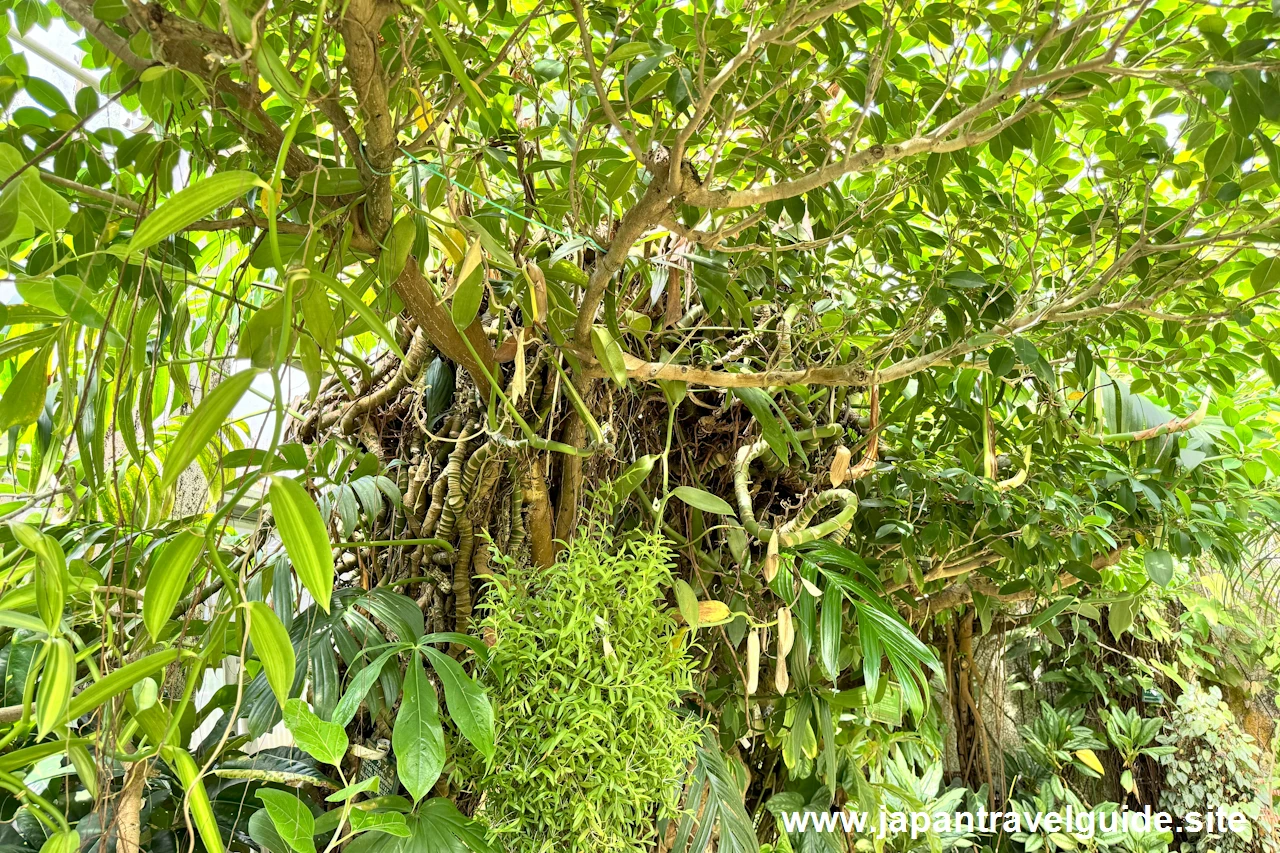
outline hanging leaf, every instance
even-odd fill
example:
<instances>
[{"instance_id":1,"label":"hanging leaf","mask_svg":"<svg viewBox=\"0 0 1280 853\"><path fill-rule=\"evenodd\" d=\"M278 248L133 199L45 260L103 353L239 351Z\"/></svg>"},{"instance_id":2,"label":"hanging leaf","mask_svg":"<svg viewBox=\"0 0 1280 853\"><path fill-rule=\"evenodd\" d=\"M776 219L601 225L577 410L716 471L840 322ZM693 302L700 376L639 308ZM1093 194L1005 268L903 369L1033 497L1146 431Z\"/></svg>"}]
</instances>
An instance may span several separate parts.
<instances>
[{"instance_id":1,"label":"hanging leaf","mask_svg":"<svg viewBox=\"0 0 1280 853\"><path fill-rule=\"evenodd\" d=\"M334 583L334 559L327 529L316 505L304 488L293 479L281 476L272 476L268 494L268 499L281 539L298 578L325 612L329 613Z\"/></svg>"},{"instance_id":2,"label":"hanging leaf","mask_svg":"<svg viewBox=\"0 0 1280 853\"><path fill-rule=\"evenodd\" d=\"M75 719L97 708L113 697L131 688L135 684L158 673L175 661L182 653L182 649L168 649L144 657L126 665L95 681L73 697L69 705L68 719Z\"/></svg>"},{"instance_id":3,"label":"hanging leaf","mask_svg":"<svg viewBox=\"0 0 1280 853\"><path fill-rule=\"evenodd\" d=\"M255 186L271 191L269 186L259 179L254 173L246 171L231 171L214 175L177 192L146 217L135 231L128 248L130 253L137 253L166 239L244 195Z\"/></svg>"},{"instance_id":4,"label":"hanging leaf","mask_svg":"<svg viewBox=\"0 0 1280 853\"><path fill-rule=\"evenodd\" d=\"M0 399L0 433L16 426L23 427L36 421L44 409L48 379L48 367L52 351L52 343L42 347L24 363Z\"/></svg>"},{"instance_id":5,"label":"hanging leaf","mask_svg":"<svg viewBox=\"0 0 1280 853\"><path fill-rule=\"evenodd\" d=\"M494 717L493 710L484 691L473 679L469 677L457 661L435 648L427 647L423 650L430 659L443 688L448 714L463 736L488 760L494 757Z\"/></svg>"},{"instance_id":6,"label":"hanging leaf","mask_svg":"<svg viewBox=\"0 0 1280 853\"><path fill-rule=\"evenodd\" d=\"M682 579L675 579L674 588L679 611L685 622L693 632L699 629L700 623L700 614L697 595L690 585Z\"/></svg>"},{"instance_id":7,"label":"hanging leaf","mask_svg":"<svg viewBox=\"0 0 1280 853\"><path fill-rule=\"evenodd\" d=\"M437 780L445 764L445 745L435 689L426 676L421 659L415 654L410 660L404 680L403 695L392 733L392 741L399 778L415 802L427 795Z\"/></svg>"},{"instance_id":8,"label":"hanging leaf","mask_svg":"<svg viewBox=\"0 0 1280 853\"><path fill-rule=\"evenodd\" d=\"M11 522L9 526L14 538L25 548L37 557L36 563L34 591L37 610L48 633L55 634L59 632L66 602L67 571L65 553L57 540L32 526L21 522Z\"/></svg>"},{"instance_id":9,"label":"hanging leaf","mask_svg":"<svg viewBox=\"0 0 1280 853\"><path fill-rule=\"evenodd\" d=\"M62 638L53 638L46 641L46 654L38 685L35 717L38 729L38 737L43 738L66 720L70 700L75 682L75 653L69 641Z\"/></svg>"},{"instance_id":10,"label":"hanging leaf","mask_svg":"<svg viewBox=\"0 0 1280 853\"><path fill-rule=\"evenodd\" d=\"M204 537L188 531L182 531L164 545L154 558L147 579L143 602L143 618L145 626L154 642L158 640L191 576L192 572L204 546Z\"/></svg>"},{"instance_id":11,"label":"hanging leaf","mask_svg":"<svg viewBox=\"0 0 1280 853\"><path fill-rule=\"evenodd\" d=\"M170 445L165 460L160 489L166 491L175 484L178 478L206 448L225 424L232 411L260 371L250 368L226 379L210 391L187 419Z\"/></svg>"},{"instance_id":12,"label":"hanging leaf","mask_svg":"<svg viewBox=\"0 0 1280 853\"><path fill-rule=\"evenodd\" d=\"M250 612L250 637L253 643L255 654L261 663L268 683L282 708L286 705L294 678L296 663L295 653L286 630L273 610L263 602L249 602L247 606Z\"/></svg>"},{"instance_id":13,"label":"hanging leaf","mask_svg":"<svg viewBox=\"0 0 1280 853\"><path fill-rule=\"evenodd\" d=\"M485 270L482 261L482 246L480 240L474 240L456 273L455 285L451 299L451 317L456 328L461 332L470 326L477 314L484 296L485 284Z\"/></svg>"},{"instance_id":14,"label":"hanging leaf","mask_svg":"<svg viewBox=\"0 0 1280 853\"><path fill-rule=\"evenodd\" d=\"M332 275L312 271L311 278L315 281L322 283L326 288L339 296L342 300L397 357L403 361L406 356L395 337L367 303L363 301L357 294Z\"/></svg>"}]
</instances>

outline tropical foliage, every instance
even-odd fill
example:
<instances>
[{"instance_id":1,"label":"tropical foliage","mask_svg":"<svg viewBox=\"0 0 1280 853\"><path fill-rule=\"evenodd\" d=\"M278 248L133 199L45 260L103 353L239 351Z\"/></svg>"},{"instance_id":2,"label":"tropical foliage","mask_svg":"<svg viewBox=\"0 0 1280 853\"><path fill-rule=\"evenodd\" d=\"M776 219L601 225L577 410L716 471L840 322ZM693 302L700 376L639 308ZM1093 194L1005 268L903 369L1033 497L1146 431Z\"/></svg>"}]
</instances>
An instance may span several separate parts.
<instances>
[{"instance_id":1,"label":"tropical foliage","mask_svg":"<svg viewBox=\"0 0 1280 853\"><path fill-rule=\"evenodd\" d=\"M789 836L782 812L900 803L1123 801L1159 778L1151 720L1200 678L1257 699L1278 671L1265 554L1277 523L1280 239L1280 14L1266 5L1136 0L1108 3L729 2L260 0L2 0L7 38L0 41L0 643L0 848L15 850L312 850L832 849L836 835ZM991 738L982 644L1043 676L1017 750ZM946 793L932 767L945 755L969 793ZM1146 835L1104 842L1137 853L1172 843ZM60 86L35 70L38 56L82 82ZM993 784L1006 762L1026 772L1021 788ZM1031 852L1057 839L982 839ZM1123 778L1130 783L1095 797L1076 788ZM47 47L67 27L75 48Z\"/></svg>"}]
</instances>

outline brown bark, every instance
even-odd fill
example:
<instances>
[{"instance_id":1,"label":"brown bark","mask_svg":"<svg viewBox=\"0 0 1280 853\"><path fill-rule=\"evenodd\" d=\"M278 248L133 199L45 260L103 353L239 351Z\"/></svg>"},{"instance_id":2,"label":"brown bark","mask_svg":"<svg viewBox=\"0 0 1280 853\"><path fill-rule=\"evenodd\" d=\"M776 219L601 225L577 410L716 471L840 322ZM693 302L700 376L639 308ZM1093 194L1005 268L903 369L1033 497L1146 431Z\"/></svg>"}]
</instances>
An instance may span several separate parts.
<instances>
[{"instance_id":1,"label":"brown bark","mask_svg":"<svg viewBox=\"0 0 1280 853\"><path fill-rule=\"evenodd\" d=\"M143 761L131 764L126 771L123 786L118 798L115 819L117 838L116 853L141 853L140 839L141 831L140 815L145 784L149 769L148 763Z\"/></svg>"},{"instance_id":2,"label":"brown bark","mask_svg":"<svg viewBox=\"0 0 1280 853\"><path fill-rule=\"evenodd\" d=\"M466 368L484 399L489 395L490 383L486 375L495 376L497 368L494 350L477 319L465 330L466 341L454 325L450 314L437 299L430 283L422 275L415 259L410 256L395 283L395 289L410 314L427 336L433 346L448 358ZM472 354L472 349L479 357L479 361Z\"/></svg>"},{"instance_id":3,"label":"brown bark","mask_svg":"<svg viewBox=\"0 0 1280 853\"><path fill-rule=\"evenodd\" d=\"M539 457L533 461L526 473L523 488L525 499L530 507L527 523L527 528L533 561L536 566L543 568L549 567L554 563L555 551L553 544L553 526L551 506L544 473L544 461Z\"/></svg>"}]
</instances>

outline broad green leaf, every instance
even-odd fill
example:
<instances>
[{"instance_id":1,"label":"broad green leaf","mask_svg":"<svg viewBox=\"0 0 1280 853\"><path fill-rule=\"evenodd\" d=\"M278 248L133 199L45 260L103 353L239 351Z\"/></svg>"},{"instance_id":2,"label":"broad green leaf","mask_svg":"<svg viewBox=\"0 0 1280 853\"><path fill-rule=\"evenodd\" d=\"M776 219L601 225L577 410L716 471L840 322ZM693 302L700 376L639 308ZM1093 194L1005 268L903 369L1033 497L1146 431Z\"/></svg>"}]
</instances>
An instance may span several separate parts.
<instances>
[{"instance_id":1,"label":"broad green leaf","mask_svg":"<svg viewBox=\"0 0 1280 853\"><path fill-rule=\"evenodd\" d=\"M310 275L312 279L321 283L328 289L338 295L346 305L360 317L374 334L401 360L405 360L405 354L393 335L368 304L349 288L332 275L313 271Z\"/></svg>"},{"instance_id":2,"label":"broad green leaf","mask_svg":"<svg viewBox=\"0 0 1280 853\"><path fill-rule=\"evenodd\" d=\"M837 584L828 584L823 593L821 603L819 641L819 659L825 676L834 683L839 675L843 619L843 595Z\"/></svg>"},{"instance_id":3,"label":"broad green leaf","mask_svg":"<svg viewBox=\"0 0 1280 853\"><path fill-rule=\"evenodd\" d=\"M1212 179L1228 171L1235 163L1237 151L1237 140L1234 134L1228 132L1223 134L1211 143L1206 150L1204 158L1205 176Z\"/></svg>"},{"instance_id":4,"label":"broad green leaf","mask_svg":"<svg viewBox=\"0 0 1280 853\"><path fill-rule=\"evenodd\" d=\"M316 505L304 488L292 478L272 475L268 498L278 531L290 560L301 582L324 611L329 613L334 583L334 559L327 529Z\"/></svg>"},{"instance_id":5,"label":"broad green leaf","mask_svg":"<svg viewBox=\"0 0 1280 853\"><path fill-rule=\"evenodd\" d=\"M48 368L53 346L47 343L24 363L0 399L0 433L16 426L23 427L34 422L44 409L48 379Z\"/></svg>"},{"instance_id":6,"label":"broad green leaf","mask_svg":"<svg viewBox=\"0 0 1280 853\"><path fill-rule=\"evenodd\" d=\"M722 499L704 490L688 486L681 486L672 491L673 496L685 503L702 511L722 515L734 516L735 512L731 506Z\"/></svg>"},{"instance_id":7,"label":"broad green leaf","mask_svg":"<svg viewBox=\"0 0 1280 853\"><path fill-rule=\"evenodd\" d=\"M285 702L283 715L286 724L299 748L318 760L324 763L336 766L340 764L348 746L348 738L342 725L321 720L303 699L293 698Z\"/></svg>"},{"instance_id":8,"label":"broad green leaf","mask_svg":"<svg viewBox=\"0 0 1280 853\"><path fill-rule=\"evenodd\" d=\"M51 634L57 634L64 614L67 595L67 574L65 553L57 540L30 525L20 522L11 522L9 526L14 538L25 548L37 557L34 578L34 591L37 610L47 632Z\"/></svg>"},{"instance_id":9,"label":"broad green leaf","mask_svg":"<svg viewBox=\"0 0 1280 853\"><path fill-rule=\"evenodd\" d=\"M690 585L682 579L676 579L674 583L674 590L679 611L691 631L696 631L700 626L700 614L697 595Z\"/></svg>"},{"instance_id":10,"label":"broad green leaf","mask_svg":"<svg viewBox=\"0 0 1280 853\"><path fill-rule=\"evenodd\" d=\"M1280 255L1265 258L1256 265L1250 274L1250 282L1255 292L1260 294L1270 290L1280 284Z\"/></svg>"},{"instance_id":11,"label":"broad green leaf","mask_svg":"<svg viewBox=\"0 0 1280 853\"><path fill-rule=\"evenodd\" d=\"M456 272L456 283L451 301L451 317L456 328L461 332L471 325L479 310L485 292L485 268L483 262L482 244L477 238L471 244Z\"/></svg>"},{"instance_id":12,"label":"broad green leaf","mask_svg":"<svg viewBox=\"0 0 1280 853\"><path fill-rule=\"evenodd\" d=\"M52 638L46 641L46 653L38 685L35 717L38 728L38 737L43 738L66 720L70 700L75 682L76 667L74 650L68 640L61 638Z\"/></svg>"},{"instance_id":13,"label":"broad green leaf","mask_svg":"<svg viewBox=\"0 0 1280 853\"><path fill-rule=\"evenodd\" d=\"M282 708L286 705L294 679L296 659L294 650L286 630L273 610L263 602L249 602L250 633L255 655L261 663L268 683Z\"/></svg>"},{"instance_id":14,"label":"broad green leaf","mask_svg":"<svg viewBox=\"0 0 1280 853\"><path fill-rule=\"evenodd\" d=\"M293 792L274 789L262 788L256 792L280 837L297 853L315 853L314 839L315 820L311 811Z\"/></svg>"},{"instance_id":15,"label":"broad green leaf","mask_svg":"<svg viewBox=\"0 0 1280 853\"><path fill-rule=\"evenodd\" d=\"M623 352L618 341L614 339L609 330L600 326L593 326L591 330L591 339L593 350L597 360L610 378L621 387L627 387L627 371Z\"/></svg>"},{"instance_id":16,"label":"broad green leaf","mask_svg":"<svg viewBox=\"0 0 1280 853\"><path fill-rule=\"evenodd\" d=\"M379 790L381 779L375 775L363 780L344 787L326 797L326 802L343 802L360 793L367 793Z\"/></svg>"},{"instance_id":17,"label":"broad green leaf","mask_svg":"<svg viewBox=\"0 0 1280 853\"><path fill-rule=\"evenodd\" d=\"M144 219L135 231L129 243L129 252L136 253L155 245L246 194L252 187L259 186L270 192L269 187L250 171L232 171L213 175L175 193Z\"/></svg>"},{"instance_id":18,"label":"broad green leaf","mask_svg":"<svg viewBox=\"0 0 1280 853\"><path fill-rule=\"evenodd\" d=\"M1108 626L1111 633L1114 637L1119 638L1127 631L1132 624L1138 607L1136 598L1131 597L1114 601L1108 608Z\"/></svg>"},{"instance_id":19,"label":"broad green leaf","mask_svg":"<svg viewBox=\"0 0 1280 853\"><path fill-rule=\"evenodd\" d=\"M236 374L224 380L208 393L185 422L170 445L164 463L161 491L167 491L206 448L226 422L232 411L260 371L251 369Z\"/></svg>"},{"instance_id":20,"label":"broad green leaf","mask_svg":"<svg viewBox=\"0 0 1280 853\"><path fill-rule=\"evenodd\" d=\"M404 815L396 812L368 812L357 809L348 814L353 832L379 832L402 838L410 837L411 833Z\"/></svg>"},{"instance_id":21,"label":"broad green leaf","mask_svg":"<svg viewBox=\"0 0 1280 853\"><path fill-rule=\"evenodd\" d=\"M605 65L617 65L653 52L652 48L646 41L632 41L620 45L612 50L603 61Z\"/></svg>"},{"instance_id":22,"label":"broad green leaf","mask_svg":"<svg viewBox=\"0 0 1280 853\"><path fill-rule=\"evenodd\" d=\"M1008 347L1002 346L992 350L988 358L988 367L992 375L998 378L1008 375L1017 363L1013 351Z\"/></svg>"},{"instance_id":23,"label":"broad green leaf","mask_svg":"<svg viewBox=\"0 0 1280 853\"><path fill-rule=\"evenodd\" d=\"M1167 587L1172 579L1174 571L1174 563L1173 556L1167 551L1159 549L1154 549L1146 552L1144 556L1144 564L1147 575L1161 587Z\"/></svg>"},{"instance_id":24,"label":"broad green leaf","mask_svg":"<svg viewBox=\"0 0 1280 853\"><path fill-rule=\"evenodd\" d=\"M75 719L94 710L111 698L129 689L143 679L159 673L179 658L183 650L174 648L151 654L130 663L98 679L73 697L69 705L68 719Z\"/></svg>"},{"instance_id":25,"label":"broad green leaf","mask_svg":"<svg viewBox=\"0 0 1280 853\"><path fill-rule=\"evenodd\" d=\"M54 833L48 837L40 849L40 853L77 853L81 848L80 834L75 830L68 830Z\"/></svg>"},{"instance_id":26,"label":"broad green leaf","mask_svg":"<svg viewBox=\"0 0 1280 853\"><path fill-rule=\"evenodd\" d=\"M615 478L612 484L612 494L615 506L621 505L645 480L651 472L656 462L660 457L655 454L648 454L641 457L631 464L622 474Z\"/></svg>"},{"instance_id":27,"label":"broad green leaf","mask_svg":"<svg viewBox=\"0 0 1280 853\"><path fill-rule=\"evenodd\" d=\"M427 795L435 784L445 764L445 748L443 730L439 716L437 695L434 687L427 678L421 659L415 654L409 662L404 680L403 695L392 733L392 743L396 759L397 772L406 789L415 802Z\"/></svg>"},{"instance_id":28,"label":"broad green leaf","mask_svg":"<svg viewBox=\"0 0 1280 853\"><path fill-rule=\"evenodd\" d=\"M336 348L338 331L333 310L326 295L322 282L310 281L300 300L300 306L305 331L310 334L318 345L325 353L332 354Z\"/></svg>"},{"instance_id":29,"label":"broad green leaf","mask_svg":"<svg viewBox=\"0 0 1280 853\"><path fill-rule=\"evenodd\" d=\"M361 665L353 676L346 692L336 706L331 717L333 723L344 727L351 722L369 691L377 681L388 659L396 652L392 649L384 652L367 665Z\"/></svg>"},{"instance_id":30,"label":"broad green leaf","mask_svg":"<svg viewBox=\"0 0 1280 853\"><path fill-rule=\"evenodd\" d=\"M170 618L202 552L205 541L203 537L188 531L183 531L177 534L158 551L152 560L144 593L143 606L143 618L145 626L154 641L158 641L163 630Z\"/></svg>"},{"instance_id":31,"label":"broad green leaf","mask_svg":"<svg viewBox=\"0 0 1280 853\"><path fill-rule=\"evenodd\" d=\"M457 661L435 648L427 647L423 650L430 659L444 690L447 712L463 736L486 758L492 759L494 755L494 716L492 707L483 689L476 681L469 677Z\"/></svg>"},{"instance_id":32,"label":"broad green leaf","mask_svg":"<svg viewBox=\"0 0 1280 853\"><path fill-rule=\"evenodd\" d=\"M416 237L416 225L412 215L405 215L397 219L387 235L384 248L378 260L378 276L386 286L390 286L398 279L405 267Z\"/></svg>"}]
</instances>

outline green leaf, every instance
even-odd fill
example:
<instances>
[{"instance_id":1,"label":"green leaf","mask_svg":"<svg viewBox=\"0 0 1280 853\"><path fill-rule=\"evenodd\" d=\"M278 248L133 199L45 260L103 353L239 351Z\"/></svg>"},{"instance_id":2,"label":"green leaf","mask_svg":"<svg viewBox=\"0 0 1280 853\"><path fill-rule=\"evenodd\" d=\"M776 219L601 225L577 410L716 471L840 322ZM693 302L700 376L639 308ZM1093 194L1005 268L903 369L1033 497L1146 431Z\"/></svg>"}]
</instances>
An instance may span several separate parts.
<instances>
[{"instance_id":1,"label":"green leaf","mask_svg":"<svg viewBox=\"0 0 1280 853\"><path fill-rule=\"evenodd\" d=\"M445 60L455 78L475 110L483 112L485 106L483 97L475 84L470 78L453 48L448 35L442 31L435 19L436 12L431 9L423 18L441 54Z\"/></svg>"},{"instance_id":2,"label":"green leaf","mask_svg":"<svg viewBox=\"0 0 1280 853\"><path fill-rule=\"evenodd\" d=\"M1138 606L1136 598L1131 597L1114 601L1108 608L1108 626L1113 637L1118 638L1132 625Z\"/></svg>"},{"instance_id":3,"label":"green leaf","mask_svg":"<svg viewBox=\"0 0 1280 853\"><path fill-rule=\"evenodd\" d=\"M312 271L311 278L315 281L322 283L325 287L339 296L346 305L360 317L374 334L402 361L407 357L393 335L368 304L349 288L332 275Z\"/></svg>"},{"instance_id":4,"label":"green leaf","mask_svg":"<svg viewBox=\"0 0 1280 853\"><path fill-rule=\"evenodd\" d=\"M10 528L16 540L25 548L35 554L37 559L34 580L34 588L37 610L48 633L58 634L66 604L67 569L65 553L57 540L47 534L42 533L32 526L21 522L11 522Z\"/></svg>"},{"instance_id":5,"label":"green leaf","mask_svg":"<svg viewBox=\"0 0 1280 853\"><path fill-rule=\"evenodd\" d=\"M286 630L280 620L271 608L263 602L248 602L250 621L250 635L256 655L261 663L268 683L282 708L286 705L294 678L296 663L295 652Z\"/></svg>"},{"instance_id":6,"label":"green leaf","mask_svg":"<svg viewBox=\"0 0 1280 853\"><path fill-rule=\"evenodd\" d=\"M255 186L271 191L269 187L250 171L232 171L213 175L177 192L146 217L135 231L128 247L131 253L137 253L168 238L242 196Z\"/></svg>"},{"instance_id":7,"label":"green leaf","mask_svg":"<svg viewBox=\"0 0 1280 853\"><path fill-rule=\"evenodd\" d=\"M1016 361L1013 351L1008 347L999 347L991 351L988 357L988 367L992 375L998 378L1006 376L1015 368Z\"/></svg>"},{"instance_id":8,"label":"green leaf","mask_svg":"<svg viewBox=\"0 0 1280 853\"><path fill-rule=\"evenodd\" d=\"M404 269L416 238L416 225L412 215L405 215L396 220L386 237L386 243L378 261L378 276L386 286L390 286L399 278Z\"/></svg>"},{"instance_id":9,"label":"green leaf","mask_svg":"<svg viewBox=\"0 0 1280 853\"><path fill-rule=\"evenodd\" d=\"M147 579L143 602L143 616L144 624L153 640L157 641L170 618L201 554L205 541L203 537L188 531L182 531L164 545L154 558Z\"/></svg>"},{"instance_id":10,"label":"green leaf","mask_svg":"<svg viewBox=\"0 0 1280 853\"><path fill-rule=\"evenodd\" d=\"M292 478L272 475L267 496L283 544L299 579L323 610L329 613L334 583L334 558L326 527L316 505L304 488Z\"/></svg>"},{"instance_id":11,"label":"green leaf","mask_svg":"<svg viewBox=\"0 0 1280 853\"><path fill-rule=\"evenodd\" d=\"M840 672L841 633L843 624L843 594L838 585L828 583L821 601L819 645L819 658L825 676L834 683Z\"/></svg>"},{"instance_id":12,"label":"green leaf","mask_svg":"<svg viewBox=\"0 0 1280 853\"><path fill-rule=\"evenodd\" d=\"M697 595L690 585L686 581L677 578L673 584L679 611L691 631L696 631L700 626L700 615Z\"/></svg>"},{"instance_id":13,"label":"green leaf","mask_svg":"<svg viewBox=\"0 0 1280 853\"><path fill-rule=\"evenodd\" d=\"M313 838L315 827L315 819L309 808L292 792L274 789L262 788L256 792L280 837L297 853L316 853Z\"/></svg>"},{"instance_id":14,"label":"green leaf","mask_svg":"<svg viewBox=\"0 0 1280 853\"><path fill-rule=\"evenodd\" d=\"M612 50L603 60L603 64L607 66L620 64L643 55L649 54L654 51L646 41L630 41L622 44Z\"/></svg>"},{"instance_id":15,"label":"green leaf","mask_svg":"<svg viewBox=\"0 0 1280 853\"><path fill-rule=\"evenodd\" d=\"M1280 283L1280 255L1265 258L1256 265L1250 274L1250 282L1256 294L1260 294L1270 290Z\"/></svg>"},{"instance_id":16,"label":"green leaf","mask_svg":"<svg viewBox=\"0 0 1280 853\"><path fill-rule=\"evenodd\" d=\"M357 809L350 812L348 817L353 831L357 833L368 832L380 832L399 837L406 838L411 835L405 815L395 812L369 812Z\"/></svg>"},{"instance_id":17,"label":"green leaf","mask_svg":"<svg viewBox=\"0 0 1280 853\"><path fill-rule=\"evenodd\" d=\"M48 379L48 366L52 351L52 343L45 345L24 363L0 399L0 432L4 432L15 426L23 427L37 420L44 408Z\"/></svg>"},{"instance_id":18,"label":"green leaf","mask_svg":"<svg viewBox=\"0 0 1280 853\"><path fill-rule=\"evenodd\" d=\"M77 853L81 848L80 834L75 830L68 830L54 833L48 837L40 849L39 853Z\"/></svg>"},{"instance_id":19,"label":"green leaf","mask_svg":"<svg viewBox=\"0 0 1280 853\"><path fill-rule=\"evenodd\" d=\"M42 738L65 722L75 681L76 669L74 651L69 641L60 637L46 640L46 654L39 680L35 714L38 730L38 737Z\"/></svg>"},{"instance_id":20,"label":"green leaf","mask_svg":"<svg viewBox=\"0 0 1280 853\"><path fill-rule=\"evenodd\" d=\"M448 714L463 736L487 759L494 758L494 716L492 707L483 689L473 679L469 677L457 661L435 648L427 647L423 650L430 659L443 688Z\"/></svg>"},{"instance_id":21,"label":"green leaf","mask_svg":"<svg viewBox=\"0 0 1280 853\"><path fill-rule=\"evenodd\" d=\"M758 388L739 388L733 390L733 394L743 401L759 424L762 436L772 451L785 464L789 462L790 449L795 449L802 459L807 463L802 447L790 423L769 394Z\"/></svg>"},{"instance_id":22,"label":"green leaf","mask_svg":"<svg viewBox=\"0 0 1280 853\"><path fill-rule=\"evenodd\" d=\"M251 369L236 374L226 379L209 392L187 419L170 445L165 460L160 489L166 491L175 484L179 476L191 465L224 425L232 411L258 374L259 370Z\"/></svg>"},{"instance_id":23,"label":"green leaf","mask_svg":"<svg viewBox=\"0 0 1280 853\"><path fill-rule=\"evenodd\" d=\"M284 720L298 747L321 762L336 766L340 765L348 746L348 738L342 725L321 720L303 699L293 698L284 703Z\"/></svg>"},{"instance_id":24,"label":"green leaf","mask_svg":"<svg viewBox=\"0 0 1280 853\"><path fill-rule=\"evenodd\" d=\"M1223 134L1211 143L1206 150L1204 158L1205 177L1212 179L1226 172L1234 166L1236 158L1238 145L1235 135L1229 132Z\"/></svg>"},{"instance_id":25,"label":"green leaf","mask_svg":"<svg viewBox=\"0 0 1280 853\"><path fill-rule=\"evenodd\" d=\"M445 745L435 689L426 676L421 659L415 654L409 663L404 680L403 695L392 733L392 741L399 778L416 803L427 795L439 777L445 763Z\"/></svg>"},{"instance_id":26,"label":"green leaf","mask_svg":"<svg viewBox=\"0 0 1280 853\"><path fill-rule=\"evenodd\" d=\"M1013 347L1019 360L1027 367L1043 382L1051 388L1056 388L1056 380L1052 367L1028 338L1017 337L1013 341Z\"/></svg>"},{"instance_id":27,"label":"green leaf","mask_svg":"<svg viewBox=\"0 0 1280 853\"><path fill-rule=\"evenodd\" d=\"M338 328L322 282L311 281L306 288L299 303L305 329L325 353L331 354L336 350Z\"/></svg>"},{"instance_id":28,"label":"green leaf","mask_svg":"<svg viewBox=\"0 0 1280 853\"><path fill-rule=\"evenodd\" d=\"M456 286L452 295L451 306L451 317L456 328L463 332L474 320L479 310L485 292L485 268L483 262L482 244L477 238L471 244L456 272Z\"/></svg>"},{"instance_id":29,"label":"green leaf","mask_svg":"<svg viewBox=\"0 0 1280 853\"><path fill-rule=\"evenodd\" d=\"M648 454L641 457L634 462L620 475L613 480L612 487L612 495L615 507L619 506L642 484L652 471L655 463L660 457L655 454Z\"/></svg>"},{"instance_id":30,"label":"green leaf","mask_svg":"<svg viewBox=\"0 0 1280 853\"><path fill-rule=\"evenodd\" d=\"M396 652L392 649L384 652L369 664L360 667L352 679L346 692L336 706L331 717L332 722L344 727L351 722L368 693L378 679L387 660Z\"/></svg>"},{"instance_id":31,"label":"green leaf","mask_svg":"<svg viewBox=\"0 0 1280 853\"><path fill-rule=\"evenodd\" d=\"M672 495L687 504L703 511L721 515L736 516L733 508L722 499L704 490L687 486L680 486L673 491Z\"/></svg>"},{"instance_id":32,"label":"green leaf","mask_svg":"<svg viewBox=\"0 0 1280 853\"><path fill-rule=\"evenodd\" d=\"M1147 550L1144 556L1144 564L1147 575L1161 587L1167 587L1172 579L1174 571L1174 563L1173 556L1167 551L1159 549Z\"/></svg>"},{"instance_id":33,"label":"green leaf","mask_svg":"<svg viewBox=\"0 0 1280 853\"><path fill-rule=\"evenodd\" d=\"M618 385L625 388L627 384L627 371L623 352L620 344L607 329L600 326L591 326L591 342L595 356L607 375Z\"/></svg>"},{"instance_id":34,"label":"green leaf","mask_svg":"<svg viewBox=\"0 0 1280 853\"><path fill-rule=\"evenodd\" d=\"M380 788L381 780L376 774L362 781L351 784L327 796L325 802L343 802L350 799L360 793L365 793L376 791Z\"/></svg>"},{"instance_id":35,"label":"green leaf","mask_svg":"<svg viewBox=\"0 0 1280 853\"><path fill-rule=\"evenodd\" d=\"M126 665L95 681L79 693L74 696L69 705L68 719L75 719L97 708L111 698L131 688L135 684L161 671L175 661L181 654L181 649L169 649L146 656Z\"/></svg>"}]
</instances>

